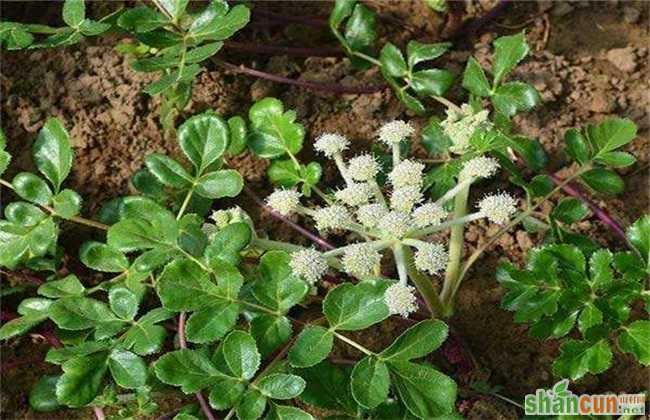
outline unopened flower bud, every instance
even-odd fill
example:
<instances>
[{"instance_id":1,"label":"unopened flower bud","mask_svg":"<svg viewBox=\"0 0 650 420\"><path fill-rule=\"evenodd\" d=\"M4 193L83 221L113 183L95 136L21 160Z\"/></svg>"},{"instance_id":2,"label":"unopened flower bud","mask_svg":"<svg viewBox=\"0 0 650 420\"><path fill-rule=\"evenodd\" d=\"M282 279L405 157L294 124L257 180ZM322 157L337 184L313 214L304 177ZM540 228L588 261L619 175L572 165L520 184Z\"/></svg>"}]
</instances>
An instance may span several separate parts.
<instances>
[{"instance_id":1,"label":"unopened flower bud","mask_svg":"<svg viewBox=\"0 0 650 420\"><path fill-rule=\"evenodd\" d=\"M347 149L349 145L349 142L347 138L339 134L331 133L325 133L317 138L314 144L314 148L318 151L322 153L327 157L331 157Z\"/></svg>"},{"instance_id":2,"label":"unopened flower bud","mask_svg":"<svg viewBox=\"0 0 650 420\"><path fill-rule=\"evenodd\" d=\"M342 263L345 271L350 274L360 278L371 274L376 266L381 261L381 254L370 246L366 244L355 244L347 247L342 259Z\"/></svg>"},{"instance_id":3,"label":"unopened flower bud","mask_svg":"<svg viewBox=\"0 0 650 420\"><path fill-rule=\"evenodd\" d=\"M339 200L350 206L358 206L367 203L373 194L372 189L369 184L365 183L351 183L345 188L336 192L335 197Z\"/></svg>"},{"instance_id":4,"label":"unopened flower bud","mask_svg":"<svg viewBox=\"0 0 650 420\"><path fill-rule=\"evenodd\" d=\"M343 205L335 204L328 207L321 208L315 211L313 218L316 223L316 226L319 231L324 231L330 229L341 229L352 222L352 217L346 208Z\"/></svg>"},{"instance_id":5,"label":"unopened flower bud","mask_svg":"<svg viewBox=\"0 0 650 420\"><path fill-rule=\"evenodd\" d=\"M374 157L368 154L364 154L350 159L348 163L348 173L353 180L366 182L375 178L379 170L379 166Z\"/></svg>"},{"instance_id":6,"label":"unopened flower bud","mask_svg":"<svg viewBox=\"0 0 650 420\"><path fill-rule=\"evenodd\" d=\"M408 160L404 160L395 166L389 174L389 179L394 188L401 188L407 186L422 186L424 165L418 162Z\"/></svg>"},{"instance_id":7,"label":"unopened flower bud","mask_svg":"<svg viewBox=\"0 0 650 420\"><path fill-rule=\"evenodd\" d=\"M448 261L448 254L443 245L437 244L426 243L418 246L417 250L414 257L416 268L420 271L428 272L433 275L437 274L445 269Z\"/></svg>"},{"instance_id":8,"label":"unopened flower bud","mask_svg":"<svg viewBox=\"0 0 650 420\"><path fill-rule=\"evenodd\" d=\"M393 190L390 200L390 205L392 209L405 213L410 213L414 206L422 200L422 194L419 186L406 186L404 187Z\"/></svg>"},{"instance_id":9,"label":"unopened flower bud","mask_svg":"<svg viewBox=\"0 0 650 420\"><path fill-rule=\"evenodd\" d=\"M300 204L299 200L301 196L297 191L291 190L277 190L267 197L266 201L268 206L279 213L285 216L295 212Z\"/></svg>"},{"instance_id":10,"label":"unopened flower bud","mask_svg":"<svg viewBox=\"0 0 650 420\"><path fill-rule=\"evenodd\" d=\"M412 136L415 131L411 124L401 120L395 120L385 124L380 128L378 136L380 141L381 141L388 145L398 144L402 141L408 137Z\"/></svg>"},{"instance_id":11,"label":"unopened flower bud","mask_svg":"<svg viewBox=\"0 0 650 420\"><path fill-rule=\"evenodd\" d=\"M313 285L319 281L328 269L328 265L325 259L321 253L313 249L306 249L291 253L291 259L289 264L294 274L302 278L306 282L311 285Z\"/></svg>"},{"instance_id":12,"label":"unopened flower bud","mask_svg":"<svg viewBox=\"0 0 650 420\"><path fill-rule=\"evenodd\" d=\"M481 156L472 159L466 162L463 167L460 174L460 178L464 179L475 178L489 178L496 174L500 166L497 160L490 157Z\"/></svg>"},{"instance_id":13,"label":"unopened flower bud","mask_svg":"<svg viewBox=\"0 0 650 420\"><path fill-rule=\"evenodd\" d=\"M383 204L373 203L375 204L367 204L360 207L359 208L356 213L357 219L364 227L371 228L375 228L378 224L382 217L386 215L388 211Z\"/></svg>"},{"instance_id":14,"label":"unopened flower bud","mask_svg":"<svg viewBox=\"0 0 650 420\"><path fill-rule=\"evenodd\" d=\"M423 205L415 209L412 214L415 225L420 228L436 225L440 224L442 220L447 217L447 212L439 205L431 202Z\"/></svg>"}]
</instances>

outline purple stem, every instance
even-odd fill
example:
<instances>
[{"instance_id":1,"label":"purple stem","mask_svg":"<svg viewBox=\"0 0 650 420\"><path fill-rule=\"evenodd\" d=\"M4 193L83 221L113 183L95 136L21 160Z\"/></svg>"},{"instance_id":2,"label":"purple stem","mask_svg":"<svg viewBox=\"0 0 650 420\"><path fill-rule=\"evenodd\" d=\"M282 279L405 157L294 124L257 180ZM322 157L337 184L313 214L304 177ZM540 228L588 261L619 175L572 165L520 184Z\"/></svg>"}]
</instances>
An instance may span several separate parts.
<instances>
[{"instance_id":1,"label":"purple stem","mask_svg":"<svg viewBox=\"0 0 650 420\"><path fill-rule=\"evenodd\" d=\"M106 418L103 409L100 407L93 407L93 411L97 420L105 420Z\"/></svg>"},{"instance_id":2,"label":"purple stem","mask_svg":"<svg viewBox=\"0 0 650 420\"><path fill-rule=\"evenodd\" d=\"M256 45L232 41L225 41L224 45L226 49L243 52L271 55L286 55L298 57L342 57L346 55L342 49L335 47L307 48L303 47L272 46L262 45Z\"/></svg>"},{"instance_id":3,"label":"purple stem","mask_svg":"<svg viewBox=\"0 0 650 420\"><path fill-rule=\"evenodd\" d=\"M257 204L270 214L273 217L281 221L311 240L322 248L329 251L330 250L336 249L336 247L317 235L302 227L276 212L269 207L248 187L244 187L245 194L251 198Z\"/></svg>"},{"instance_id":4,"label":"purple stem","mask_svg":"<svg viewBox=\"0 0 650 420\"><path fill-rule=\"evenodd\" d=\"M591 200L570 184L562 186L562 190L569 195L579 199L585 203L601 222L607 226L619 237L634 250L636 250L629 242L622 227L604 210L602 209ZM563 179L554 174L549 174L551 178L556 185L562 184Z\"/></svg>"},{"instance_id":5,"label":"purple stem","mask_svg":"<svg viewBox=\"0 0 650 420\"><path fill-rule=\"evenodd\" d=\"M319 91L343 94L369 94L378 92L386 88L386 85L351 86L347 86L340 84L297 80L260 71L242 66L238 66L215 58L211 59L214 63L237 73L244 74L279 83L287 84Z\"/></svg>"},{"instance_id":6,"label":"purple stem","mask_svg":"<svg viewBox=\"0 0 650 420\"><path fill-rule=\"evenodd\" d=\"M178 329L179 345L181 349L187 349L187 343L185 335L185 326L186 312L180 312L178 320ZM203 412L206 416L208 420L216 420L216 419L211 409L202 393L200 391L195 393L195 396L198 401L201 408Z\"/></svg>"}]
</instances>

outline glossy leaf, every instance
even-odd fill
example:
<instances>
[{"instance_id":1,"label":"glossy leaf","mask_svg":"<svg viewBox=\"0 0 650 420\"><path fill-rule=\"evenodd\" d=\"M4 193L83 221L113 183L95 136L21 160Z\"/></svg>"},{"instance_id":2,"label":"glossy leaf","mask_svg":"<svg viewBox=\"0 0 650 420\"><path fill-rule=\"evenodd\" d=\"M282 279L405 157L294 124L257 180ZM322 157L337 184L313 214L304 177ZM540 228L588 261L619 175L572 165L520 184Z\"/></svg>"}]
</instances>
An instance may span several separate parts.
<instances>
[{"instance_id":1,"label":"glossy leaf","mask_svg":"<svg viewBox=\"0 0 650 420\"><path fill-rule=\"evenodd\" d=\"M262 395L272 399L286 400L294 398L301 394L305 387L305 381L300 377L295 375L278 373L265 376L260 379L257 386Z\"/></svg>"},{"instance_id":2,"label":"glossy leaf","mask_svg":"<svg viewBox=\"0 0 650 420\"><path fill-rule=\"evenodd\" d=\"M88 267L98 271L109 272L121 272L126 270L129 266L129 261L123 253L109 245L93 241L87 241L81 247L79 253L80 260Z\"/></svg>"},{"instance_id":3,"label":"glossy leaf","mask_svg":"<svg viewBox=\"0 0 650 420\"><path fill-rule=\"evenodd\" d=\"M585 218L589 213L589 208L585 203L575 198L568 197L561 200L552 211L551 216L564 223L569 224L577 222Z\"/></svg>"},{"instance_id":4,"label":"glossy leaf","mask_svg":"<svg viewBox=\"0 0 650 420\"><path fill-rule=\"evenodd\" d=\"M625 187L624 183L620 176L614 172L610 170L602 168L594 168L582 174L581 178L583 182L596 191L605 194L609 194L613 195L622 193Z\"/></svg>"},{"instance_id":5,"label":"glossy leaf","mask_svg":"<svg viewBox=\"0 0 650 420\"><path fill-rule=\"evenodd\" d=\"M132 352L116 349L110 353L108 361L109 368L114 380L120 387L128 389L136 389L145 385L147 378L147 366L143 359Z\"/></svg>"},{"instance_id":6,"label":"glossy leaf","mask_svg":"<svg viewBox=\"0 0 650 420\"><path fill-rule=\"evenodd\" d=\"M497 111L504 115L511 117L515 115L519 112L529 111L541 102L539 94L533 86L522 82L509 82L498 87L492 96L492 101Z\"/></svg>"},{"instance_id":7,"label":"glossy leaf","mask_svg":"<svg viewBox=\"0 0 650 420\"><path fill-rule=\"evenodd\" d=\"M385 401L388 396L390 382L389 371L385 363L375 357L367 356L356 364L352 372L351 379L351 388L352 394L357 402L363 407L369 409L375 408L380 404Z\"/></svg>"},{"instance_id":8,"label":"glossy leaf","mask_svg":"<svg viewBox=\"0 0 650 420\"><path fill-rule=\"evenodd\" d=\"M529 52L529 48L526 42L524 31L511 36L505 36L498 38L494 41L494 61L493 65L494 85L498 85L504 76L508 73L522 60L526 57Z\"/></svg>"},{"instance_id":9,"label":"glossy leaf","mask_svg":"<svg viewBox=\"0 0 650 420\"><path fill-rule=\"evenodd\" d=\"M52 205L57 216L65 219L69 219L79 214L81 209L82 199L80 195L74 191L69 189L65 189L53 197L52 198Z\"/></svg>"},{"instance_id":10,"label":"glossy leaf","mask_svg":"<svg viewBox=\"0 0 650 420\"><path fill-rule=\"evenodd\" d=\"M223 342L223 352L227 366L234 375L240 378L247 380L252 378L260 365L261 357L257 349L255 341L250 334L240 331L233 331L227 335Z\"/></svg>"},{"instance_id":11,"label":"glossy leaf","mask_svg":"<svg viewBox=\"0 0 650 420\"><path fill-rule=\"evenodd\" d=\"M650 321L646 320L638 320L623 328L623 332L619 335L618 340L619 347L624 351L633 354L640 363L646 366L650 365Z\"/></svg>"},{"instance_id":12,"label":"glossy leaf","mask_svg":"<svg viewBox=\"0 0 650 420\"><path fill-rule=\"evenodd\" d=\"M151 174L155 176L158 181L165 185L176 188L188 188L192 183L192 176L184 169L182 165L173 159L163 154L154 153L149 155L145 159L145 163Z\"/></svg>"},{"instance_id":13,"label":"glossy leaf","mask_svg":"<svg viewBox=\"0 0 650 420\"><path fill-rule=\"evenodd\" d=\"M193 163L198 174L201 174L207 167L218 159L225 151L228 146L229 140L229 130L228 126L220 117L213 113L205 113L190 118L179 127L177 132L180 146L187 157Z\"/></svg>"},{"instance_id":14,"label":"glossy leaf","mask_svg":"<svg viewBox=\"0 0 650 420\"><path fill-rule=\"evenodd\" d=\"M75 275L71 274L61 279L48 281L40 286L38 289L38 294L50 298L57 298L71 296L81 296L86 289Z\"/></svg>"},{"instance_id":15,"label":"glossy leaf","mask_svg":"<svg viewBox=\"0 0 650 420\"><path fill-rule=\"evenodd\" d=\"M52 197L52 191L44 180L38 176L27 172L21 172L14 177L12 184L15 191L20 197L26 200L37 204L44 205L48 205Z\"/></svg>"},{"instance_id":16,"label":"glossy leaf","mask_svg":"<svg viewBox=\"0 0 650 420\"><path fill-rule=\"evenodd\" d=\"M588 373L597 374L602 372L610 367L612 360L612 353L610 348L606 342L600 341L594 344L584 341L568 340L561 345L560 350L560 355L553 364L553 373L560 377L576 380Z\"/></svg>"},{"instance_id":17,"label":"glossy leaf","mask_svg":"<svg viewBox=\"0 0 650 420\"><path fill-rule=\"evenodd\" d=\"M29 406L34 410L40 412L50 412L62 408L56 397L56 385L59 379L60 375L44 375L31 390L29 394Z\"/></svg>"},{"instance_id":18,"label":"glossy leaf","mask_svg":"<svg viewBox=\"0 0 650 420\"><path fill-rule=\"evenodd\" d=\"M491 87L483 69L477 61L472 56L468 60L463 76L462 86L473 94L482 97L491 96Z\"/></svg>"},{"instance_id":19,"label":"glossy leaf","mask_svg":"<svg viewBox=\"0 0 650 420\"><path fill-rule=\"evenodd\" d=\"M107 367L107 359L108 353L104 352L98 352L86 356L76 357L65 362L62 366L63 374L58 381L56 387L56 395L59 402L71 407L80 407L89 403L96 397L100 390Z\"/></svg>"},{"instance_id":20,"label":"glossy leaf","mask_svg":"<svg viewBox=\"0 0 650 420\"><path fill-rule=\"evenodd\" d=\"M228 197L235 197L240 193L243 187L243 177L235 170L227 169L207 173L197 179L195 187L196 189L196 193L204 197L214 199Z\"/></svg>"},{"instance_id":21,"label":"glossy leaf","mask_svg":"<svg viewBox=\"0 0 650 420\"><path fill-rule=\"evenodd\" d=\"M68 175L72 165L73 153L71 148L69 135L60 121L54 117L48 120L40 131L32 148L33 158L38 170L52 183L55 192L58 192L63 181Z\"/></svg>"},{"instance_id":22,"label":"glossy leaf","mask_svg":"<svg viewBox=\"0 0 650 420\"><path fill-rule=\"evenodd\" d=\"M437 320L425 320L411 327L399 336L390 346L380 353L381 360L388 361L407 361L425 356L435 350L446 340L448 333L448 327L444 322Z\"/></svg>"},{"instance_id":23,"label":"glossy leaf","mask_svg":"<svg viewBox=\"0 0 650 420\"><path fill-rule=\"evenodd\" d=\"M292 366L297 367L310 367L315 365L326 359L332 350L333 346L333 334L326 329L320 326L308 326L300 333L288 354L288 359Z\"/></svg>"},{"instance_id":24,"label":"glossy leaf","mask_svg":"<svg viewBox=\"0 0 650 420\"><path fill-rule=\"evenodd\" d=\"M454 411L457 392L457 385L452 379L433 368L427 365L408 362L393 362L389 366L393 382L402 401L410 412L417 417L424 419L434 418L443 415L450 414Z\"/></svg>"},{"instance_id":25,"label":"glossy leaf","mask_svg":"<svg viewBox=\"0 0 650 420\"><path fill-rule=\"evenodd\" d=\"M157 360L153 365L155 373L159 380L167 384L181 387L182 391L187 394L195 392L212 385L218 382L224 375L217 370L204 352L194 350L182 349L176 351L168 352Z\"/></svg>"},{"instance_id":26,"label":"glossy leaf","mask_svg":"<svg viewBox=\"0 0 650 420\"><path fill-rule=\"evenodd\" d=\"M389 316L388 308L384 301L384 293L389 283L382 280L366 280L355 285L348 283L338 286L330 291L323 302L323 312L332 327L338 330L357 330L364 329L383 320Z\"/></svg>"}]
</instances>

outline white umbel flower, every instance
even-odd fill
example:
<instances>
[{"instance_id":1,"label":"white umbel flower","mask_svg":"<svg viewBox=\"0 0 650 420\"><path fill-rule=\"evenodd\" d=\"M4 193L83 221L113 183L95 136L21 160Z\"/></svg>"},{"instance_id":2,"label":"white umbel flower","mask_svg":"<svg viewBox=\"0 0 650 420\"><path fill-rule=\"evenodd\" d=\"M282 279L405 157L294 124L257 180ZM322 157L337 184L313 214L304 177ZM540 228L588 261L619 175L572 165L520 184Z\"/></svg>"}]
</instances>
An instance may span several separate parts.
<instances>
[{"instance_id":1,"label":"white umbel flower","mask_svg":"<svg viewBox=\"0 0 650 420\"><path fill-rule=\"evenodd\" d=\"M478 206L481 214L493 223L504 224L508 222L513 214L515 214L517 210L517 200L507 193L501 193L493 195L487 196L480 201Z\"/></svg>"},{"instance_id":2,"label":"white umbel flower","mask_svg":"<svg viewBox=\"0 0 650 420\"><path fill-rule=\"evenodd\" d=\"M373 191L370 185L366 183L351 183L345 188L336 192L335 195L336 199L341 201L350 206L358 206L367 203L372 196L373 195Z\"/></svg>"},{"instance_id":3,"label":"white umbel flower","mask_svg":"<svg viewBox=\"0 0 650 420\"><path fill-rule=\"evenodd\" d=\"M369 228L375 228L378 224L382 217L386 215L388 211L383 204L373 203L375 204L367 204L360 207L359 208L356 213L357 219L364 227Z\"/></svg>"},{"instance_id":4,"label":"white umbel flower","mask_svg":"<svg viewBox=\"0 0 650 420\"><path fill-rule=\"evenodd\" d=\"M393 190L390 200L390 204L391 208L397 211L405 213L410 213L415 205L422 201L423 197L419 186L407 186Z\"/></svg>"},{"instance_id":5,"label":"white umbel flower","mask_svg":"<svg viewBox=\"0 0 650 420\"><path fill-rule=\"evenodd\" d=\"M229 210L216 210L211 213L210 217L214 222L214 223L219 229L223 228L229 224L231 217Z\"/></svg>"},{"instance_id":6,"label":"white umbel flower","mask_svg":"<svg viewBox=\"0 0 650 420\"><path fill-rule=\"evenodd\" d=\"M444 246L440 244L423 243L418 246L414 258L416 268L420 271L428 272L433 275L437 274L445 269L448 261L448 254Z\"/></svg>"},{"instance_id":7,"label":"white umbel flower","mask_svg":"<svg viewBox=\"0 0 650 420\"><path fill-rule=\"evenodd\" d=\"M391 211L381 218L378 224L378 229L387 236L391 238L400 239L410 230L412 221L409 215L398 211Z\"/></svg>"},{"instance_id":8,"label":"white umbel flower","mask_svg":"<svg viewBox=\"0 0 650 420\"><path fill-rule=\"evenodd\" d=\"M289 263L293 273L301 278L310 285L313 285L320 280L327 270L329 266L321 253L313 249L306 249L291 253L291 259Z\"/></svg>"},{"instance_id":9,"label":"white umbel flower","mask_svg":"<svg viewBox=\"0 0 650 420\"><path fill-rule=\"evenodd\" d=\"M333 133L324 133L317 138L314 144L314 148L318 151L322 153L327 157L331 157L342 152L347 149L349 145L349 141L346 137L339 134Z\"/></svg>"},{"instance_id":10,"label":"white umbel flower","mask_svg":"<svg viewBox=\"0 0 650 420\"><path fill-rule=\"evenodd\" d=\"M279 213L285 216L295 212L300 204L299 201L301 194L293 190L277 190L269 195L266 200L268 206Z\"/></svg>"},{"instance_id":11,"label":"white umbel flower","mask_svg":"<svg viewBox=\"0 0 650 420\"><path fill-rule=\"evenodd\" d=\"M421 163L409 160L403 160L391 170L388 176L391 183L395 188L400 188L413 185L421 186L423 178L423 171L425 166Z\"/></svg>"},{"instance_id":12,"label":"white umbel flower","mask_svg":"<svg viewBox=\"0 0 650 420\"><path fill-rule=\"evenodd\" d=\"M366 244L355 244L347 247L342 259L343 268L347 273L359 277L369 276L373 271L375 267L381 261L381 254L376 250Z\"/></svg>"},{"instance_id":13,"label":"white umbel flower","mask_svg":"<svg viewBox=\"0 0 650 420\"><path fill-rule=\"evenodd\" d=\"M369 181L375 178L379 170L379 166L374 157L368 154L364 154L350 159L348 163L348 174L354 181Z\"/></svg>"},{"instance_id":14,"label":"white umbel flower","mask_svg":"<svg viewBox=\"0 0 650 420\"><path fill-rule=\"evenodd\" d=\"M413 135L414 131L415 131L411 124L401 120L395 120L390 122L383 125L380 129L378 134L379 140L383 142L388 145L399 144L403 140Z\"/></svg>"},{"instance_id":15,"label":"white umbel flower","mask_svg":"<svg viewBox=\"0 0 650 420\"><path fill-rule=\"evenodd\" d=\"M316 223L316 226L319 231L324 231L330 229L342 229L352 221L352 217L344 205L335 204L328 207L320 208L314 212L313 218Z\"/></svg>"},{"instance_id":16,"label":"white umbel flower","mask_svg":"<svg viewBox=\"0 0 650 420\"><path fill-rule=\"evenodd\" d=\"M464 179L475 178L490 178L496 174L500 166L497 160L491 157L479 156L466 162L463 167L460 174L460 178Z\"/></svg>"},{"instance_id":17,"label":"white umbel flower","mask_svg":"<svg viewBox=\"0 0 650 420\"><path fill-rule=\"evenodd\" d=\"M415 225L420 228L436 225L440 224L442 220L447 217L447 212L439 205L435 203L429 202L415 209L412 214Z\"/></svg>"},{"instance_id":18,"label":"white umbel flower","mask_svg":"<svg viewBox=\"0 0 650 420\"><path fill-rule=\"evenodd\" d=\"M447 110L448 117L440 124L447 136L451 139L452 143L450 150L455 153L463 153L469 144L469 140L477 128L488 128L491 124L488 120L488 111L484 110L474 113L472 107L467 104L462 104L460 113L452 109Z\"/></svg>"},{"instance_id":19,"label":"white umbel flower","mask_svg":"<svg viewBox=\"0 0 650 420\"><path fill-rule=\"evenodd\" d=\"M405 318L407 318L410 314L418 309L414 286L404 285L400 283L395 283L387 288L384 296L384 300L391 314L398 314Z\"/></svg>"}]
</instances>

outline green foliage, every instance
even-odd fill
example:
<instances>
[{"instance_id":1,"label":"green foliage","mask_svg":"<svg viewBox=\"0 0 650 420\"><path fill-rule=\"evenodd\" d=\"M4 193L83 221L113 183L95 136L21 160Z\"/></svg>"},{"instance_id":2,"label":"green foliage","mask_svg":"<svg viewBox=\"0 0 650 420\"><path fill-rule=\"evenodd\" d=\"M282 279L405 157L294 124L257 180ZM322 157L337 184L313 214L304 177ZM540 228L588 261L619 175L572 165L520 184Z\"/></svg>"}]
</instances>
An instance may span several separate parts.
<instances>
[{"instance_id":1,"label":"green foliage","mask_svg":"<svg viewBox=\"0 0 650 420\"><path fill-rule=\"evenodd\" d=\"M531 323L530 334L538 338L564 338L576 327L583 339L565 339L560 349L560 354L553 366L554 373L558 376L576 380L588 373L597 374L609 369L612 360L611 333L615 333L621 350L632 353L643 365L649 362L644 344L649 339L646 321L630 321L632 306L646 294L644 285L648 275L646 262L631 253L621 252L614 254L605 249L595 250L588 259L578 247L562 244L558 244L536 249L529 254L526 270L519 270L508 263L501 265L497 272L497 279L509 290L501 302L505 308L514 312L515 322ZM563 215L572 218L571 211Z\"/></svg>"}]
</instances>

